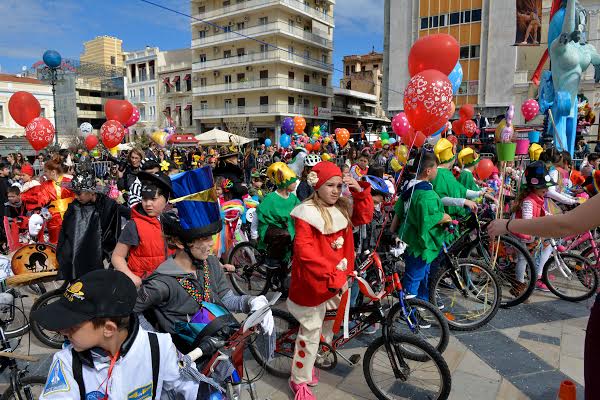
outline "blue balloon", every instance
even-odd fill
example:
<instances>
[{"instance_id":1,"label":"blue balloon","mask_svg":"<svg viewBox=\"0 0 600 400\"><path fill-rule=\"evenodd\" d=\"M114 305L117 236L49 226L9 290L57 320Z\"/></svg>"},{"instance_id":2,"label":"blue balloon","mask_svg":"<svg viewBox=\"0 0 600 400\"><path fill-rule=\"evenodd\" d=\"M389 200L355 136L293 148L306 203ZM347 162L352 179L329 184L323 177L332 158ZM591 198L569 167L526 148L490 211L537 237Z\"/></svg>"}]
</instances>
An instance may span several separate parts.
<instances>
[{"instance_id":1,"label":"blue balloon","mask_svg":"<svg viewBox=\"0 0 600 400\"><path fill-rule=\"evenodd\" d=\"M62 58L60 54L56 51L54 50L47 50L43 55L43 60L46 65L51 68L56 68L60 66L61 64Z\"/></svg>"},{"instance_id":2,"label":"blue balloon","mask_svg":"<svg viewBox=\"0 0 600 400\"><path fill-rule=\"evenodd\" d=\"M288 117L283 120L281 127L283 132L289 135L293 134L294 133L295 123L293 118L292 117ZM288 146L283 146L286 147Z\"/></svg>"},{"instance_id":3,"label":"blue balloon","mask_svg":"<svg viewBox=\"0 0 600 400\"><path fill-rule=\"evenodd\" d=\"M456 66L454 68L451 72L448 77L452 85L453 90L453 94L456 94L462 82L463 78L463 71L460 62L457 62Z\"/></svg>"},{"instance_id":4,"label":"blue balloon","mask_svg":"<svg viewBox=\"0 0 600 400\"><path fill-rule=\"evenodd\" d=\"M264 144L267 146L271 146L272 142L270 138L266 138Z\"/></svg>"},{"instance_id":5,"label":"blue balloon","mask_svg":"<svg viewBox=\"0 0 600 400\"><path fill-rule=\"evenodd\" d=\"M390 138L389 140L388 138L388 143L390 144L394 144L396 143L396 139L394 138Z\"/></svg>"},{"instance_id":6,"label":"blue balloon","mask_svg":"<svg viewBox=\"0 0 600 400\"><path fill-rule=\"evenodd\" d=\"M291 142L291 137L287 134L282 134L280 138L280 143L281 147L286 148L290 146Z\"/></svg>"}]
</instances>

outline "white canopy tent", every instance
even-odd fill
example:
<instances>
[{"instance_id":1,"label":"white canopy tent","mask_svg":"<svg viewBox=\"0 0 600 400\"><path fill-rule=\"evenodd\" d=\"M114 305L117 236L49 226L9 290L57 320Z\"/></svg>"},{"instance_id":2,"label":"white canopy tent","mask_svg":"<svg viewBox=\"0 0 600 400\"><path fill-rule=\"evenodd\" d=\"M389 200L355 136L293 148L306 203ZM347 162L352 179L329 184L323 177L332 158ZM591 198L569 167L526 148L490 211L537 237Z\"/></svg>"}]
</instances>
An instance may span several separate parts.
<instances>
[{"instance_id":1,"label":"white canopy tent","mask_svg":"<svg viewBox=\"0 0 600 400\"><path fill-rule=\"evenodd\" d=\"M220 130L216 128L201 134L194 136L197 141L199 145L228 145L232 144L238 146L240 146L256 140L255 138L248 138L237 135Z\"/></svg>"}]
</instances>

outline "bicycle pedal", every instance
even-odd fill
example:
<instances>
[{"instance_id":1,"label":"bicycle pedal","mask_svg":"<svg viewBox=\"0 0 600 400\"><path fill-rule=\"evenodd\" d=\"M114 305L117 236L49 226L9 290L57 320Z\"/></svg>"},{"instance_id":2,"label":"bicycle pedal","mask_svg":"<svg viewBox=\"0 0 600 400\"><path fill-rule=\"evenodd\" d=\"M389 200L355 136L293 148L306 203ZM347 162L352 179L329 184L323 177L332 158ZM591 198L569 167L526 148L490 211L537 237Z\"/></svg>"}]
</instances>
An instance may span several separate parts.
<instances>
[{"instance_id":1,"label":"bicycle pedal","mask_svg":"<svg viewBox=\"0 0 600 400\"><path fill-rule=\"evenodd\" d=\"M350 364L351 363L352 365L356 365L360 362L361 358L361 355L359 354L355 354L349 357Z\"/></svg>"}]
</instances>

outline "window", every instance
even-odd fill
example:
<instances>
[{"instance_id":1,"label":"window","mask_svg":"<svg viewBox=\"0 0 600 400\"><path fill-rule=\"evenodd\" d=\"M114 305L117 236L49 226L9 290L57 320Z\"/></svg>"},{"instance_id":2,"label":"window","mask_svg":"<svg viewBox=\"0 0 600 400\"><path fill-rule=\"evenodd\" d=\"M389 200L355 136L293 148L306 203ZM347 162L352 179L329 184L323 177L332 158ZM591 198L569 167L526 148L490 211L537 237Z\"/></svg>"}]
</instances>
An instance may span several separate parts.
<instances>
[{"instance_id":1,"label":"window","mask_svg":"<svg viewBox=\"0 0 600 400\"><path fill-rule=\"evenodd\" d=\"M205 100L204 100L200 102L200 109L203 110L208 110L208 102Z\"/></svg>"},{"instance_id":2,"label":"window","mask_svg":"<svg viewBox=\"0 0 600 400\"><path fill-rule=\"evenodd\" d=\"M199 59L200 62L202 63L206 62L207 58L206 59L206 54L200 54Z\"/></svg>"},{"instance_id":3,"label":"window","mask_svg":"<svg viewBox=\"0 0 600 400\"><path fill-rule=\"evenodd\" d=\"M295 103L295 98L290 96L289 98L288 96L288 105L294 105Z\"/></svg>"},{"instance_id":4,"label":"window","mask_svg":"<svg viewBox=\"0 0 600 400\"><path fill-rule=\"evenodd\" d=\"M327 108L327 102L326 100L322 100L321 103L321 108Z\"/></svg>"},{"instance_id":5,"label":"window","mask_svg":"<svg viewBox=\"0 0 600 400\"><path fill-rule=\"evenodd\" d=\"M115 56L111 56L110 59L111 66L112 65L116 65L116 58Z\"/></svg>"},{"instance_id":6,"label":"window","mask_svg":"<svg viewBox=\"0 0 600 400\"><path fill-rule=\"evenodd\" d=\"M155 87L150 87L149 90L149 96L154 97L155 97Z\"/></svg>"},{"instance_id":7,"label":"window","mask_svg":"<svg viewBox=\"0 0 600 400\"><path fill-rule=\"evenodd\" d=\"M223 30L225 33L233 31L232 30L232 26L225 26L224 25Z\"/></svg>"},{"instance_id":8,"label":"window","mask_svg":"<svg viewBox=\"0 0 600 400\"><path fill-rule=\"evenodd\" d=\"M269 75L268 70L261 70L259 73L259 77L261 80L270 78L269 77Z\"/></svg>"},{"instance_id":9,"label":"window","mask_svg":"<svg viewBox=\"0 0 600 400\"><path fill-rule=\"evenodd\" d=\"M263 106L268 105L269 103L269 97L267 96L260 96L260 105Z\"/></svg>"},{"instance_id":10,"label":"window","mask_svg":"<svg viewBox=\"0 0 600 400\"><path fill-rule=\"evenodd\" d=\"M243 30L245 28L245 24L244 22L240 22L238 23L237 23L236 27L238 31L241 30Z\"/></svg>"},{"instance_id":11,"label":"window","mask_svg":"<svg viewBox=\"0 0 600 400\"><path fill-rule=\"evenodd\" d=\"M224 78L224 83L227 84L231 84L232 80L232 76L230 75L225 75Z\"/></svg>"},{"instance_id":12,"label":"window","mask_svg":"<svg viewBox=\"0 0 600 400\"><path fill-rule=\"evenodd\" d=\"M325 87L327 86L327 78L322 78L322 86Z\"/></svg>"},{"instance_id":13,"label":"window","mask_svg":"<svg viewBox=\"0 0 600 400\"><path fill-rule=\"evenodd\" d=\"M242 108L245 107L246 103L245 102L245 98L238 98L237 100L237 104L238 108Z\"/></svg>"},{"instance_id":14,"label":"window","mask_svg":"<svg viewBox=\"0 0 600 400\"><path fill-rule=\"evenodd\" d=\"M470 50L470 46L463 46L461 47L460 48L460 59L468 59L469 57Z\"/></svg>"},{"instance_id":15,"label":"window","mask_svg":"<svg viewBox=\"0 0 600 400\"><path fill-rule=\"evenodd\" d=\"M192 90L191 78L188 74L187 79L185 79L186 85L186 91L188 91L188 92Z\"/></svg>"},{"instance_id":16,"label":"window","mask_svg":"<svg viewBox=\"0 0 600 400\"><path fill-rule=\"evenodd\" d=\"M423 17L422 19L421 17L421 29L427 29L428 27L429 19L427 17Z\"/></svg>"},{"instance_id":17,"label":"window","mask_svg":"<svg viewBox=\"0 0 600 400\"><path fill-rule=\"evenodd\" d=\"M263 17L259 18L259 25L267 25L268 21L268 17Z\"/></svg>"},{"instance_id":18,"label":"window","mask_svg":"<svg viewBox=\"0 0 600 400\"><path fill-rule=\"evenodd\" d=\"M47 117L46 116L46 110L45 108L41 108L40 116L43 118Z\"/></svg>"},{"instance_id":19,"label":"window","mask_svg":"<svg viewBox=\"0 0 600 400\"><path fill-rule=\"evenodd\" d=\"M440 15L439 18L439 26L441 27L446 26L447 16L448 15Z\"/></svg>"},{"instance_id":20,"label":"window","mask_svg":"<svg viewBox=\"0 0 600 400\"><path fill-rule=\"evenodd\" d=\"M463 11L461 18L461 23L467 23L471 22L471 11L469 10L465 11Z\"/></svg>"},{"instance_id":21,"label":"window","mask_svg":"<svg viewBox=\"0 0 600 400\"><path fill-rule=\"evenodd\" d=\"M260 49L261 53L265 53L268 52L268 48L269 46L265 44L261 44Z\"/></svg>"},{"instance_id":22,"label":"window","mask_svg":"<svg viewBox=\"0 0 600 400\"><path fill-rule=\"evenodd\" d=\"M327 56L328 55L324 54L322 56L322 63L327 64Z\"/></svg>"},{"instance_id":23,"label":"window","mask_svg":"<svg viewBox=\"0 0 600 400\"><path fill-rule=\"evenodd\" d=\"M231 50L225 50L223 54L224 54L224 58L230 58L231 56Z\"/></svg>"},{"instance_id":24,"label":"window","mask_svg":"<svg viewBox=\"0 0 600 400\"><path fill-rule=\"evenodd\" d=\"M294 80L295 78L295 73L293 71L289 71L288 74L288 79L290 80Z\"/></svg>"},{"instance_id":25,"label":"window","mask_svg":"<svg viewBox=\"0 0 600 400\"><path fill-rule=\"evenodd\" d=\"M451 12L449 19L450 17L450 25L455 25L460 23L460 14L462 13L456 12L452 13Z\"/></svg>"},{"instance_id":26,"label":"window","mask_svg":"<svg viewBox=\"0 0 600 400\"><path fill-rule=\"evenodd\" d=\"M480 56L480 45L472 45L470 51L470 58L479 58Z\"/></svg>"},{"instance_id":27,"label":"window","mask_svg":"<svg viewBox=\"0 0 600 400\"><path fill-rule=\"evenodd\" d=\"M207 7L203 6L199 6L201 7L198 7L198 13L201 14L205 13L205 8Z\"/></svg>"},{"instance_id":28,"label":"window","mask_svg":"<svg viewBox=\"0 0 600 400\"><path fill-rule=\"evenodd\" d=\"M193 106L189 105L185 108L188 109L188 126L192 126L193 124L193 114L192 107Z\"/></svg>"},{"instance_id":29,"label":"window","mask_svg":"<svg viewBox=\"0 0 600 400\"><path fill-rule=\"evenodd\" d=\"M136 96L136 91L137 90L133 89L131 90L130 91L130 97L133 98Z\"/></svg>"},{"instance_id":30,"label":"window","mask_svg":"<svg viewBox=\"0 0 600 400\"><path fill-rule=\"evenodd\" d=\"M439 23L439 17L437 16L433 16L429 18L429 26L433 28L438 27Z\"/></svg>"},{"instance_id":31,"label":"window","mask_svg":"<svg viewBox=\"0 0 600 400\"><path fill-rule=\"evenodd\" d=\"M230 99L225 99L224 104L225 102L225 108L226 110L230 110L232 105L232 100Z\"/></svg>"},{"instance_id":32,"label":"window","mask_svg":"<svg viewBox=\"0 0 600 400\"><path fill-rule=\"evenodd\" d=\"M207 78L203 77L201 78L200 79L200 87L206 87L207 85Z\"/></svg>"},{"instance_id":33,"label":"window","mask_svg":"<svg viewBox=\"0 0 600 400\"><path fill-rule=\"evenodd\" d=\"M357 66L353 65L351 67L351 72L352 74L356 73L356 67Z\"/></svg>"},{"instance_id":34,"label":"window","mask_svg":"<svg viewBox=\"0 0 600 400\"><path fill-rule=\"evenodd\" d=\"M310 76L308 75L304 75L304 83L310 83Z\"/></svg>"},{"instance_id":35,"label":"window","mask_svg":"<svg viewBox=\"0 0 600 400\"><path fill-rule=\"evenodd\" d=\"M145 90L144 88L140 88L139 91L140 100L143 101L145 100Z\"/></svg>"},{"instance_id":36,"label":"window","mask_svg":"<svg viewBox=\"0 0 600 400\"><path fill-rule=\"evenodd\" d=\"M156 117L156 110L155 106L151 106L150 109L150 115L154 117L155 115Z\"/></svg>"},{"instance_id":37,"label":"window","mask_svg":"<svg viewBox=\"0 0 600 400\"><path fill-rule=\"evenodd\" d=\"M238 57L244 56L245 54L245 48L239 48L238 47L237 52Z\"/></svg>"},{"instance_id":38,"label":"window","mask_svg":"<svg viewBox=\"0 0 600 400\"><path fill-rule=\"evenodd\" d=\"M177 76L174 78L175 82L175 91L179 92L181 91L181 87L180 76Z\"/></svg>"},{"instance_id":39,"label":"window","mask_svg":"<svg viewBox=\"0 0 600 400\"><path fill-rule=\"evenodd\" d=\"M142 119L142 121L146 119L145 111L145 107L139 107L140 119L141 121Z\"/></svg>"},{"instance_id":40,"label":"window","mask_svg":"<svg viewBox=\"0 0 600 400\"><path fill-rule=\"evenodd\" d=\"M240 82L247 80L245 78L245 73L238 73L237 76L237 81Z\"/></svg>"},{"instance_id":41,"label":"window","mask_svg":"<svg viewBox=\"0 0 600 400\"><path fill-rule=\"evenodd\" d=\"M206 38L206 31L202 30L198 32L198 38L202 39Z\"/></svg>"},{"instance_id":42,"label":"window","mask_svg":"<svg viewBox=\"0 0 600 400\"><path fill-rule=\"evenodd\" d=\"M347 76L350 75L350 66L347 65L345 69L345 73Z\"/></svg>"},{"instance_id":43,"label":"window","mask_svg":"<svg viewBox=\"0 0 600 400\"><path fill-rule=\"evenodd\" d=\"M482 11L481 9L471 10L471 21L474 22L481 21L482 15Z\"/></svg>"},{"instance_id":44,"label":"window","mask_svg":"<svg viewBox=\"0 0 600 400\"><path fill-rule=\"evenodd\" d=\"M231 2L230 4L230 0L227 0L223 1L223 7L225 7L230 6Z\"/></svg>"},{"instance_id":45,"label":"window","mask_svg":"<svg viewBox=\"0 0 600 400\"><path fill-rule=\"evenodd\" d=\"M379 67L379 65L378 64L374 64L373 66L373 70L377 70Z\"/></svg>"},{"instance_id":46,"label":"window","mask_svg":"<svg viewBox=\"0 0 600 400\"><path fill-rule=\"evenodd\" d=\"M305 50L304 53L304 57L308 59L312 58L311 57L311 54L309 50Z\"/></svg>"}]
</instances>

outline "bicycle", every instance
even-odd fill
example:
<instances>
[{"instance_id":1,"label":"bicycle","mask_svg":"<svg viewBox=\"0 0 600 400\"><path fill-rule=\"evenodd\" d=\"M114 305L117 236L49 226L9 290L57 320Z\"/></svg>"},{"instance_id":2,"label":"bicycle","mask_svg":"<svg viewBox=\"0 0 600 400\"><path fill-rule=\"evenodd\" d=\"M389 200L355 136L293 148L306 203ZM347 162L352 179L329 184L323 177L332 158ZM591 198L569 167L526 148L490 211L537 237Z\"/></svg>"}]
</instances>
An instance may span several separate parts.
<instances>
[{"instance_id":1,"label":"bicycle","mask_svg":"<svg viewBox=\"0 0 600 400\"><path fill-rule=\"evenodd\" d=\"M0 375L7 369L10 371L9 386L2 395L1 400L7 400L11 399L20 400L31 400L38 399L41 395L44 389L46 382L46 377L40 376L29 375L28 367L22 368L18 367L17 360L32 362L38 362L37 358L26 355L17 354L13 353L14 349L11 346L5 333L4 329L7 325L5 321L0 318Z\"/></svg>"},{"instance_id":2,"label":"bicycle","mask_svg":"<svg viewBox=\"0 0 600 400\"><path fill-rule=\"evenodd\" d=\"M460 258L455 254L460 254L461 239L449 247L444 243L441 255L437 259L440 263L437 271L433 272L429 284L429 301L442 310L451 329L462 331L469 331L477 329L486 324L495 316L500 305L502 293L501 285L496 275L489 266L477 260L470 258ZM458 224L454 222L451 226Z\"/></svg>"},{"instance_id":3,"label":"bicycle","mask_svg":"<svg viewBox=\"0 0 600 400\"><path fill-rule=\"evenodd\" d=\"M57 349L61 349L64 342L64 336L54 331L47 330L38 324L36 320L30 319L30 325L31 331L40 342L51 348ZM30 315L37 310L46 306L51 303L60 299L63 295L70 282L65 281L59 288L46 292L35 301L32 306L30 311Z\"/></svg>"},{"instance_id":4,"label":"bicycle","mask_svg":"<svg viewBox=\"0 0 600 400\"><path fill-rule=\"evenodd\" d=\"M347 338L342 335L335 335L331 344L321 341L315 367L324 370L334 369L338 363L338 356L352 366L356 366L360 360L360 355L356 354L347 358L339 352L341 348L374 324L382 324L382 336L373 341L367 348L363 363L363 373L369 387L378 399L385 400L393 398L394 394L389 392L401 393L406 398L448 399L451 387L451 374L445 361L441 355L432 345L416 336L395 332L385 314L381 301L377 300L368 304L351 308L349 312L356 325L349 330ZM300 326L290 313L277 309L272 309L275 321L276 343L274 358L267 360L258 351L259 338L250 345L250 350L257 362L265 367L266 371L277 377L288 378L291 373L291 365L295 351L296 337ZM326 311L325 321L335 320L339 310Z\"/></svg>"},{"instance_id":5,"label":"bicycle","mask_svg":"<svg viewBox=\"0 0 600 400\"><path fill-rule=\"evenodd\" d=\"M30 327L26 315L22 312L18 313L15 311L24 309L23 298L28 296L21 294L19 290L15 288L7 288L5 283L3 280L0 284L1 291L0 296L0 319L4 324L4 333L7 339L10 339L22 336L28 332ZM20 301L20 307L15 306L15 301Z\"/></svg>"}]
</instances>

